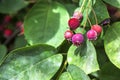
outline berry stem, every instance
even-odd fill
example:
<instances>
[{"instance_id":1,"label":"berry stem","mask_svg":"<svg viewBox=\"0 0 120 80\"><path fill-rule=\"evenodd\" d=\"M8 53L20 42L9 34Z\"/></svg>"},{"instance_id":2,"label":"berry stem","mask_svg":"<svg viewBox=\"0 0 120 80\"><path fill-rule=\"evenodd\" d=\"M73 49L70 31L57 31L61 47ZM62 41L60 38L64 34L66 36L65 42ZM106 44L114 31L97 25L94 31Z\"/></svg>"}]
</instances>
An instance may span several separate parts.
<instances>
[{"instance_id":1,"label":"berry stem","mask_svg":"<svg viewBox=\"0 0 120 80\"><path fill-rule=\"evenodd\" d=\"M88 14L89 8L87 10L87 19L90 25L91 27L92 25L92 24L89 18ZM90 4L90 0L89 0L88 5L88 6L92 6Z\"/></svg>"},{"instance_id":2,"label":"berry stem","mask_svg":"<svg viewBox=\"0 0 120 80\"><path fill-rule=\"evenodd\" d=\"M84 24L83 29L84 30L86 26L87 21L88 19L88 21L91 27L91 25L92 25L90 20L88 16L89 7L88 9L87 7L87 10L86 15L87 19ZM88 2L88 7L90 4L90 0Z\"/></svg>"},{"instance_id":3,"label":"berry stem","mask_svg":"<svg viewBox=\"0 0 120 80\"><path fill-rule=\"evenodd\" d=\"M83 0L80 10L81 13L84 9L84 7L86 0Z\"/></svg>"},{"instance_id":4,"label":"berry stem","mask_svg":"<svg viewBox=\"0 0 120 80\"><path fill-rule=\"evenodd\" d=\"M89 18L90 17L87 17L88 23L89 21L90 26L92 26L92 24Z\"/></svg>"},{"instance_id":5,"label":"berry stem","mask_svg":"<svg viewBox=\"0 0 120 80\"><path fill-rule=\"evenodd\" d=\"M93 8L91 6L93 14L95 18L96 24L98 24L98 22L96 14Z\"/></svg>"},{"instance_id":6,"label":"berry stem","mask_svg":"<svg viewBox=\"0 0 120 80\"><path fill-rule=\"evenodd\" d=\"M98 22L96 14L94 10L90 4L88 4L88 7L90 7L94 16L96 23L97 25L98 23ZM90 1L91 0L89 0L89 1Z\"/></svg>"}]
</instances>

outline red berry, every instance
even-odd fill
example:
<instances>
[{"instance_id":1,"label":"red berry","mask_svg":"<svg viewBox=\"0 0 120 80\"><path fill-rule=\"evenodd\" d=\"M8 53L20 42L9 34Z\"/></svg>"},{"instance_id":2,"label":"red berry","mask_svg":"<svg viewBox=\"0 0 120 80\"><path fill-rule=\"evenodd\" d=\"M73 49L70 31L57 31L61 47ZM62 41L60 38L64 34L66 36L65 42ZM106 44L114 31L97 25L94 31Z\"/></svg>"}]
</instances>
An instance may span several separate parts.
<instances>
[{"instance_id":1,"label":"red berry","mask_svg":"<svg viewBox=\"0 0 120 80\"><path fill-rule=\"evenodd\" d=\"M83 17L82 13L78 11L75 11L73 15L73 18L77 18L77 19L81 20Z\"/></svg>"},{"instance_id":2,"label":"red berry","mask_svg":"<svg viewBox=\"0 0 120 80\"><path fill-rule=\"evenodd\" d=\"M71 18L68 22L68 24L70 28L70 29L74 30L79 27L80 21L76 18Z\"/></svg>"},{"instance_id":3,"label":"red berry","mask_svg":"<svg viewBox=\"0 0 120 80\"><path fill-rule=\"evenodd\" d=\"M91 29L96 31L98 35L102 32L102 27L101 26L96 24L97 25L93 25L91 28Z\"/></svg>"},{"instance_id":4,"label":"red berry","mask_svg":"<svg viewBox=\"0 0 120 80\"><path fill-rule=\"evenodd\" d=\"M9 23L11 20L12 19L11 16L8 15L4 17L4 23Z\"/></svg>"},{"instance_id":5,"label":"red berry","mask_svg":"<svg viewBox=\"0 0 120 80\"><path fill-rule=\"evenodd\" d=\"M78 34L74 34L72 38L72 43L76 46L77 46L81 45L84 41L84 36L80 33L76 33Z\"/></svg>"},{"instance_id":6,"label":"red berry","mask_svg":"<svg viewBox=\"0 0 120 80\"><path fill-rule=\"evenodd\" d=\"M4 32L4 37L6 37L6 38L12 35L12 30L8 29L7 28Z\"/></svg>"},{"instance_id":7,"label":"red berry","mask_svg":"<svg viewBox=\"0 0 120 80\"><path fill-rule=\"evenodd\" d=\"M65 39L68 39L66 40L71 41L73 34L74 33L70 30L67 30L64 34Z\"/></svg>"},{"instance_id":8,"label":"red berry","mask_svg":"<svg viewBox=\"0 0 120 80\"><path fill-rule=\"evenodd\" d=\"M96 40L97 38L97 32L96 31L91 29L91 31L90 29L87 33L87 38L90 40Z\"/></svg>"}]
</instances>

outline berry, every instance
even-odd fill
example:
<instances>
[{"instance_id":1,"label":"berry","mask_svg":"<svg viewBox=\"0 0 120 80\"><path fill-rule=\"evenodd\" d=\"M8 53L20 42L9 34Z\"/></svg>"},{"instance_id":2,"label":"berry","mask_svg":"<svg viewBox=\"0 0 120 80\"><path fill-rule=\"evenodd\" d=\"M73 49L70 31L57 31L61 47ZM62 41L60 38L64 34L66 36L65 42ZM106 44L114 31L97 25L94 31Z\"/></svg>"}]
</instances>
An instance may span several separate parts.
<instances>
[{"instance_id":1,"label":"berry","mask_svg":"<svg viewBox=\"0 0 120 80\"><path fill-rule=\"evenodd\" d=\"M4 37L6 37L6 38L12 35L12 30L8 29L7 28L4 32Z\"/></svg>"},{"instance_id":2,"label":"berry","mask_svg":"<svg viewBox=\"0 0 120 80\"><path fill-rule=\"evenodd\" d=\"M84 40L84 36L80 33L76 33L78 34L74 34L72 38L72 43L76 46L78 46L82 44Z\"/></svg>"},{"instance_id":3,"label":"berry","mask_svg":"<svg viewBox=\"0 0 120 80\"><path fill-rule=\"evenodd\" d=\"M78 11L75 11L73 15L73 18L76 18L80 20L81 21L83 17L82 13Z\"/></svg>"},{"instance_id":4,"label":"berry","mask_svg":"<svg viewBox=\"0 0 120 80\"><path fill-rule=\"evenodd\" d=\"M96 31L98 35L102 32L102 27L101 26L96 24L97 25L93 25L91 28L91 29Z\"/></svg>"},{"instance_id":5,"label":"berry","mask_svg":"<svg viewBox=\"0 0 120 80\"><path fill-rule=\"evenodd\" d=\"M91 29L91 31L90 29L87 33L87 38L90 40L96 40L97 38L97 32L96 31Z\"/></svg>"},{"instance_id":6,"label":"berry","mask_svg":"<svg viewBox=\"0 0 120 80\"><path fill-rule=\"evenodd\" d=\"M70 28L70 29L74 30L79 27L80 21L76 18L71 18L70 20L69 18L68 24Z\"/></svg>"},{"instance_id":7,"label":"berry","mask_svg":"<svg viewBox=\"0 0 120 80\"><path fill-rule=\"evenodd\" d=\"M11 16L8 15L4 17L4 23L9 23L11 20L12 19Z\"/></svg>"},{"instance_id":8,"label":"berry","mask_svg":"<svg viewBox=\"0 0 120 80\"><path fill-rule=\"evenodd\" d=\"M64 34L64 38L70 41L71 41L72 35L73 37L73 32L71 30L67 30Z\"/></svg>"},{"instance_id":9,"label":"berry","mask_svg":"<svg viewBox=\"0 0 120 80\"><path fill-rule=\"evenodd\" d=\"M23 24L23 22L19 21L16 23L16 27L21 27Z\"/></svg>"}]
</instances>

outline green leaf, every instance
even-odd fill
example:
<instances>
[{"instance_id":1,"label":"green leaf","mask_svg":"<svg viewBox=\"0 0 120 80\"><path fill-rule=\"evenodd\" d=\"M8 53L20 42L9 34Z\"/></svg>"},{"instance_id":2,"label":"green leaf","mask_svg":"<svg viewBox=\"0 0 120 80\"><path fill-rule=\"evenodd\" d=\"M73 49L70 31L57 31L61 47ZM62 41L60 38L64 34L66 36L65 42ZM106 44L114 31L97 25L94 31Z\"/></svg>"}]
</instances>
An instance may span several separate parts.
<instances>
[{"instance_id":1,"label":"green leaf","mask_svg":"<svg viewBox=\"0 0 120 80\"><path fill-rule=\"evenodd\" d=\"M0 45L0 64L1 64L3 59L5 56L7 52L7 49L4 45Z\"/></svg>"},{"instance_id":2,"label":"green leaf","mask_svg":"<svg viewBox=\"0 0 120 80\"><path fill-rule=\"evenodd\" d=\"M88 19L87 18L88 16L87 15L89 15L89 18L92 24L96 24L95 15L96 15L97 18L97 21L98 23L101 23L103 20L105 20L106 18L109 18L109 16L106 6L101 0L86 0L86 1L83 7L84 10L82 11L84 17L83 18L82 22L81 22L81 26L84 26L85 22L87 22L87 26L90 26L88 21L87 21ZM80 0L79 5L80 5L80 8L84 0ZM91 4L92 8L90 7ZM95 15L94 15L94 12L95 12ZM92 9L93 8L93 10ZM93 12L93 11L95 11ZM101 5L102 5L102 6ZM102 13L102 14L101 14Z\"/></svg>"},{"instance_id":3,"label":"green leaf","mask_svg":"<svg viewBox=\"0 0 120 80\"><path fill-rule=\"evenodd\" d=\"M111 62L119 68L120 68L120 41L119 43L120 39L120 22L117 22L115 23L109 27L105 35L104 43L106 54L107 52L107 55Z\"/></svg>"},{"instance_id":4,"label":"green leaf","mask_svg":"<svg viewBox=\"0 0 120 80\"><path fill-rule=\"evenodd\" d=\"M27 45L27 42L24 38L24 36L18 36L18 38L17 36L15 40L14 47L15 49L19 48L24 47Z\"/></svg>"},{"instance_id":5,"label":"green leaf","mask_svg":"<svg viewBox=\"0 0 120 80\"><path fill-rule=\"evenodd\" d=\"M105 52L104 47L103 48L101 47L96 47L97 57L97 58L99 65L100 69L106 62L110 61L109 60ZM99 44L98 43L98 45L99 45Z\"/></svg>"},{"instance_id":6,"label":"green leaf","mask_svg":"<svg viewBox=\"0 0 120 80\"><path fill-rule=\"evenodd\" d=\"M63 5L60 4L56 2L48 3L50 2L43 2L41 1L37 3L31 10L28 14L26 18L24 23L25 29L25 36L27 40L31 45L40 43L44 43L49 44L53 46L57 47L63 42L64 38L64 33L66 30L68 26L67 21L68 23L69 15L66 10L63 6Z\"/></svg>"},{"instance_id":7,"label":"green leaf","mask_svg":"<svg viewBox=\"0 0 120 80\"><path fill-rule=\"evenodd\" d=\"M52 76L56 73L60 66L62 62L62 55L60 54L56 54L55 56L56 50L54 47L46 45L37 45L35 46L27 47L23 48L13 51L10 53L9 54L6 60L2 66L0 68L0 80L40 80L38 79L46 80L50 80L51 77L52 79Z\"/></svg>"},{"instance_id":8,"label":"green leaf","mask_svg":"<svg viewBox=\"0 0 120 80\"><path fill-rule=\"evenodd\" d=\"M68 52L68 58L67 56L68 62L69 64L73 64L79 67L83 70L84 70L85 73L88 74L92 72L94 72L98 70L99 70L99 66L97 60L96 53L95 49L93 45L90 41L87 41L86 43L77 48L76 46L71 46Z\"/></svg>"},{"instance_id":9,"label":"green leaf","mask_svg":"<svg viewBox=\"0 0 120 80\"><path fill-rule=\"evenodd\" d=\"M96 0L79 0L79 4L80 8L76 9L76 10L80 11L79 10L83 13L83 19L81 23L81 26L85 26L83 25L87 22L87 18L91 11L90 5L91 6L93 6L95 4Z\"/></svg>"},{"instance_id":10,"label":"green leaf","mask_svg":"<svg viewBox=\"0 0 120 80\"><path fill-rule=\"evenodd\" d=\"M74 11L77 7L73 4L64 4L64 5L66 8L70 16L72 16L74 12Z\"/></svg>"},{"instance_id":11,"label":"green leaf","mask_svg":"<svg viewBox=\"0 0 120 80\"><path fill-rule=\"evenodd\" d=\"M103 0L96 0L96 2L94 6L93 5L93 9L96 15L98 23L100 23L104 20L108 18L110 18L109 15L108 11L107 10L106 5L101 1ZM95 17L95 16L93 12L92 10L89 16L90 20L92 24L96 24Z\"/></svg>"},{"instance_id":12,"label":"green leaf","mask_svg":"<svg viewBox=\"0 0 120 80\"><path fill-rule=\"evenodd\" d=\"M78 67L74 65L69 65L67 69L67 72L65 72L60 76L59 80L90 80L90 79L85 73L85 72Z\"/></svg>"},{"instance_id":13,"label":"green leaf","mask_svg":"<svg viewBox=\"0 0 120 80\"><path fill-rule=\"evenodd\" d=\"M119 69L111 63L109 62L105 64L104 65L101 69L100 72L100 80L119 80L120 78L120 69Z\"/></svg>"},{"instance_id":14,"label":"green leaf","mask_svg":"<svg viewBox=\"0 0 120 80\"><path fill-rule=\"evenodd\" d=\"M115 7L120 8L120 0L102 0L109 4Z\"/></svg>"},{"instance_id":15,"label":"green leaf","mask_svg":"<svg viewBox=\"0 0 120 80\"><path fill-rule=\"evenodd\" d=\"M28 5L28 2L24 0L0 0L0 12L3 13L17 13L15 12L23 8Z\"/></svg>"}]
</instances>

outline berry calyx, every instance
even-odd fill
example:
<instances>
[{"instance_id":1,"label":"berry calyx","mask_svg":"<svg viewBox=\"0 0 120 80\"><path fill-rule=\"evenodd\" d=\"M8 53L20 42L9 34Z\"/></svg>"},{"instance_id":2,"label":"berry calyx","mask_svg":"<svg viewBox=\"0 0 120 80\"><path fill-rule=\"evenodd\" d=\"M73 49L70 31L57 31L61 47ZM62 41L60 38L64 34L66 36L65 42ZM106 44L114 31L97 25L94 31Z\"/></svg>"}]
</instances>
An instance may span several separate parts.
<instances>
[{"instance_id":1,"label":"berry calyx","mask_svg":"<svg viewBox=\"0 0 120 80\"><path fill-rule=\"evenodd\" d=\"M7 29L4 31L4 37L6 37L6 38L12 35L13 32L11 31L13 30Z\"/></svg>"},{"instance_id":2,"label":"berry calyx","mask_svg":"<svg viewBox=\"0 0 120 80\"><path fill-rule=\"evenodd\" d=\"M72 37L74 33L70 30L67 30L64 34L64 38L68 40L69 41L71 41Z\"/></svg>"},{"instance_id":3,"label":"berry calyx","mask_svg":"<svg viewBox=\"0 0 120 80\"><path fill-rule=\"evenodd\" d=\"M109 18L107 19L106 19L103 21L101 23L102 26L106 26L107 25L111 23L109 22L111 22Z\"/></svg>"},{"instance_id":4,"label":"berry calyx","mask_svg":"<svg viewBox=\"0 0 120 80\"><path fill-rule=\"evenodd\" d=\"M96 40L97 38L97 32L96 31L91 29L91 31L90 29L87 33L87 36L88 40Z\"/></svg>"},{"instance_id":5,"label":"berry calyx","mask_svg":"<svg viewBox=\"0 0 120 80\"><path fill-rule=\"evenodd\" d=\"M75 18L71 18L70 20L69 18L68 24L70 28L70 29L74 30L79 27L80 22L79 19Z\"/></svg>"},{"instance_id":6,"label":"berry calyx","mask_svg":"<svg viewBox=\"0 0 120 80\"><path fill-rule=\"evenodd\" d=\"M73 35L72 39L72 43L76 46L77 46L81 45L84 41L84 37L81 33L77 33Z\"/></svg>"},{"instance_id":7,"label":"berry calyx","mask_svg":"<svg viewBox=\"0 0 120 80\"><path fill-rule=\"evenodd\" d=\"M76 18L80 20L81 21L83 17L82 13L78 11L75 11L73 15L73 18Z\"/></svg>"},{"instance_id":8,"label":"berry calyx","mask_svg":"<svg viewBox=\"0 0 120 80\"><path fill-rule=\"evenodd\" d=\"M96 31L98 35L102 32L102 27L101 26L96 24L97 25L93 25L91 28L91 29Z\"/></svg>"}]
</instances>

